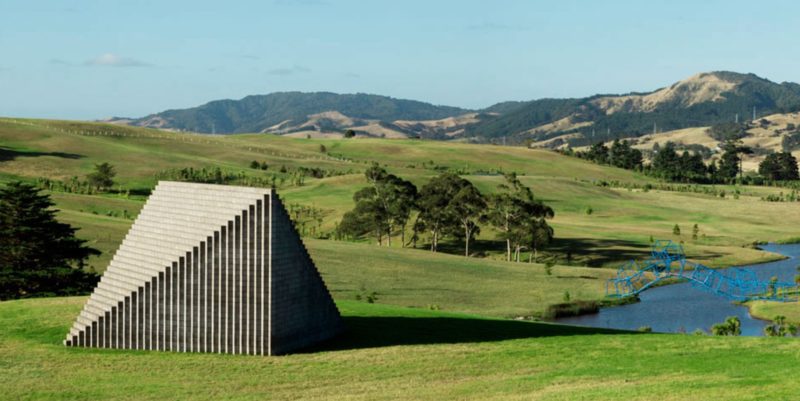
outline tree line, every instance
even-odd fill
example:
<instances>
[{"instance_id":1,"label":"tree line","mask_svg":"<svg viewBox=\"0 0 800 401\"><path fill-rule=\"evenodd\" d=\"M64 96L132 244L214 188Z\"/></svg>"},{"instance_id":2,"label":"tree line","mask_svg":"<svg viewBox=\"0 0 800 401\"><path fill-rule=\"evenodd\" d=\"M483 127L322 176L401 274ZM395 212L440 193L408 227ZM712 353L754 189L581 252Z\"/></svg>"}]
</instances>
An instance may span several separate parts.
<instances>
[{"instance_id":1,"label":"tree line","mask_svg":"<svg viewBox=\"0 0 800 401\"><path fill-rule=\"evenodd\" d=\"M640 171L648 175L668 181L674 182L708 184L724 184L736 182L737 178L743 182L753 179L744 175L742 165L744 155L753 154L754 150L744 145L737 137L729 137L721 147L722 153L719 160L706 164L701 153L696 151L692 152L685 150L680 154L674 143L668 142L663 146L654 146L652 161L648 164L642 163L642 152L631 147L627 140L615 140L609 148L603 142L592 145L588 150L581 152L564 151L565 154L570 154L600 164L605 164L626 169ZM762 180L775 181L799 180L797 159L788 152L769 153L759 165L758 172Z\"/></svg>"},{"instance_id":2,"label":"tree line","mask_svg":"<svg viewBox=\"0 0 800 401\"><path fill-rule=\"evenodd\" d=\"M465 256L470 256L470 244L480 232L483 226L490 225L498 231L498 238L505 243L506 259L519 261L522 249L530 249L532 253L530 260L535 261L537 252L553 240L554 232L545 220L554 217L553 209L535 198L531 189L521 183L515 173L504 174L504 182L499 185L496 192L488 195L484 194L468 180L450 172L440 173L419 189L409 181L388 172L375 163L364 172L369 185L356 192L353 197L355 207L344 215L336 230L338 237L361 238L372 236L379 245L391 245L392 237L399 232L402 246L416 246L422 235L427 232L430 252L439 252L441 242L446 238L462 242ZM406 231L410 227L413 232L406 243Z\"/></svg>"}]
</instances>

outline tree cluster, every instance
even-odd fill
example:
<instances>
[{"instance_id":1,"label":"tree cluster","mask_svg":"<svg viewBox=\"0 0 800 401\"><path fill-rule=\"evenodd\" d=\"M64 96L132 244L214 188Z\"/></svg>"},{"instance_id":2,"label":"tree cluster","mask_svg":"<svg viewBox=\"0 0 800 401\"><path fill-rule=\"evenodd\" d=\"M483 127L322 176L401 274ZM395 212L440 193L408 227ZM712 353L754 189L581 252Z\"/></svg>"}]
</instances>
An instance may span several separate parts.
<instances>
[{"instance_id":1,"label":"tree cluster","mask_svg":"<svg viewBox=\"0 0 800 401\"><path fill-rule=\"evenodd\" d=\"M545 220L554 216L553 210L534 198L532 191L521 183L515 174L505 174L506 182L498 187L498 192L487 196L483 194L469 181L451 172L446 172L434 177L418 190L414 184L387 172L375 163L365 173L369 186L359 190L354 196L355 208L345 214L338 228L339 234L356 238L372 235L381 246L384 242L391 246L391 238L398 230L401 235L402 245L406 247L405 232L412 215L416 216L411 226L413 233L409 243L416 247L422 233L427 233L431 251L437 252L443 238L451 238L464 243L464 256L470 256L470 244L479 233L483 224L490 224L498 229L500 239L506 243L506 260L519 260L521 249L530 249L534 254L553 239L553 230Z\"/></svg>"},{"instance_id":2,"label":"tree cluster","mask_svg":"<svg viewBox=\"0 0 800 401\"><path fill-rule=\"evenodd\" d=\"M626 169L640 169L642 166L642 151L632 148L630 144L627 140L620 141L615 138L610 148L601 142L594 144L587 152L578 152L578 156L595 162L601 164L606 164Z\"/></svg>"},{"instance_id":3,"label":"tree cluster","mask_svg":"<svg viewBox=\"0 0 800 401\"><path fill-rule=\"evenodd\" d=\"M781 181L798 180L800 177L798 174L798 164L796 158L789 152L770 153L759 165L759 174L768 180Z\"/></svg>"},{"instance_id":4,"label":"tree cluster","mask_svg":"<svg viewBox=\"0 0 800 401\"><path fill-rule=\"evenodd\" d=\"M664 146L660 148L654 155L648 170L650 174L668 181L679 182L707 182L709 175L713 173L714 168L709 169L704 163L702 157L699 153L692 153L685 151L679 155L673 143L668 141Z\"/></svg>"},{"instance_id":5,"label":"tree cluster","mask_svg":"<svg viewBox=\"0 0 800 401\"><path fill-rule=\"evenodd\" d=\"M399 227L404 234L412 209L416 204L418 196L416 186L409 182L387 172L376 164L374 164L364 172L369 185L355 193L353 199L356 204L353 210L345 214L337 229L345 235L360 237L370 234L374 235L379 245L383 244L384 237L386 237L387 245L391 246L391 236Z\"/></svg>"},{"instance_id":6,"label":"tree cluster","mask_svg":"<svg viewBox=\"0 0 800 401\"><path fill-rule=\"evenodd\" d=\"M754 149L744 145L737 139L729 139L722 146L722 153L718 163L713 161L707 165L703 160L703 152L699 151L690 152L686 150L679 154L675 144L669 141L663 146L654 146L651 164L641 166L641 152L631 148L627 141L615 141L610 148L602 143L596 143L584 152L565 151L564 154L573 155L602 164L607 164L622 168L640 170L649 175L671 182L696 183L702 184L717 183L731 183L738 179L742 182L761 183L765 181L790 181L799 179L797 161L789 152L769 153L759 167L760 177L743 176L742 155L754 153Z\"/></svg>"}]
</instances>

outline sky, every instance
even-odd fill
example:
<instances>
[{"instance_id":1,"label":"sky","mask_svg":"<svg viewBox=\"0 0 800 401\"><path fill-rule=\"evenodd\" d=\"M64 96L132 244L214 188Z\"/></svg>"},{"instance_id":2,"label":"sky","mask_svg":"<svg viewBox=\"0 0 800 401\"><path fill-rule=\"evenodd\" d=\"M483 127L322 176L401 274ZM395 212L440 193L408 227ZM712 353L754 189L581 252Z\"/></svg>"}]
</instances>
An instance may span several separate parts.
<instances>
[{"instance_id":1,"label":"sky","mask_svg":"<svg viewBox=\"0 0 800 401\"><path fill-rule=\"evenodd\" d=\"M328 91L340 93L370 93L467 108L482 108L501 101L656 90L699 72L722 70L750 72L777 82L800 81L800 53L798 49L800 1L580 1L576 0L482 1L409 0L397 1L279 0L237 1L0 0L0 116L82 119L98 119L113 116L138 117L168 109L192 107L212 100L283 91Z\"/></svg>"}]
</instances>

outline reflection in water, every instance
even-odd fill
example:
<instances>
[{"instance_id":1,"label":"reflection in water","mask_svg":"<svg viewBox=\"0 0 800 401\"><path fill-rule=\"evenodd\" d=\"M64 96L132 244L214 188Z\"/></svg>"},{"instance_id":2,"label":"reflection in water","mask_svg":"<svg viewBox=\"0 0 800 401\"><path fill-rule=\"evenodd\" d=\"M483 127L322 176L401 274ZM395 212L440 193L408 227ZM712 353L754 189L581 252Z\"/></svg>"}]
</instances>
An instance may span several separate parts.
<instances>
[{"instance_id":1,"label":"reflection in water","mask_svg":"<svg viewBox=\"0 0 800 401\"><path fill-rule=\"evenodd\" d=\"M709 332L712 325L722 322L727 316L738 316L742 323L742 335L753 336L763 335L763 327L768 323L751 317L746 307L737 305L725 298L694 287L689 282L645 290L640 295L641 302L633 304L601 309L598 314L558 319L559 323L598 327L625 329L634 330L643 326L650 326L655 332L690 332L700 329ZM760 280L768 280L774 275L781 281L793 282L797 269L800 252L800 244L786 245L771 245L761 246L764 250L785 255L790 259L746 267L756 272Z\"/></svg>"}]
</instances>

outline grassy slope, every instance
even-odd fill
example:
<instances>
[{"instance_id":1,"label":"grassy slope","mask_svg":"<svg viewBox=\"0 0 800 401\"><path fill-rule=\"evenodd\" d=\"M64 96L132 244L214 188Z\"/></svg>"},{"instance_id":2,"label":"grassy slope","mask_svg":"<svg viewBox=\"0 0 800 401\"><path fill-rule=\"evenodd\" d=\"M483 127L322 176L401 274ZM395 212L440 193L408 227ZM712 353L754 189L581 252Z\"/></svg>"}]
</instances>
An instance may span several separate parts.
<instances>
[{"instance_id":1,"label":"grassy slope","mask_svg":"<svg viewBox=\"0 0 800 401\"><path fill-rule=\"evenodd\" d=\"M780 315L785 316L788 321L795 324L800 324L800 304L795 302L788 302L784 303L764 301L753 301L748 303L751 315L757 318L770 321Z\"/></svg>"},{"instance_id":2,"label":"grassy slope","mask_svg":"<svg viewBox=\"0 0 800 401\"><path fill-rule=\"evenodd\" d=\"M258 174L246 167L251 160L267 161L273 171L281 166L317 166L354 174L317 180L309 179L306 186L281 188L281 193L289 201L323 208L326 214L323 230L331 230L342 214L352 206L351 195L365 184L360 173L371 161L379 161L392 171L421 185L437 171L422 166L425 162L471 171L469 178L485 191L492 191L502 178L481 173L499 169L524 174L523 181L556 209L556 217L553 221L558 240L553 249L562 261L569 252L577 265L615 265L624 260L643 256L647 250L649 237L670 238L674 223L682 227L689 255L711 265L765 261L773 256L740 246L756 240L778 240L796 236L795 223L800 223L800 214L793 205L761 202L757 197L780 190L772 188L746 188L740 200L713 198L701 195L653 191L644 193L594 186L591 180L614 180L644 184L648 179L632 172L593 164L545 151L519 148L408 140L314 140L285 138L266 135L243 135L215 137L180 134L102 124L36 120L0 120L0 171L0 180L16 177L47 177L63 179L88 174L95 162L110 161L118 167L120 184L132 188L150 188L155 182L154 174L167 168L196 167L215 167ZM122 238L127 220L118 218L98 219L84 203L99 203L94 211L137 211L142 200L96 200L89 197L60 196L58 200L65 219L84 228L84 234L104 251L115 247L114 238ZM494 231L485 227L474 249L488 251L490 257L500 258L502 245L493 241ZM691 225L698 223L707 240L691 241L690 236ZM97 269L102 269L110 256L106 255L92 262ZM320 145L325 145L329 154L349 161L328 158L320 153ZM94 134L113 132L116 136L79 136L75 131ZM778 226L766 223L777 219L788 224ZM590 206L595 212L588 217L583 211Z\"/></svg>"},{"instance_id":3,"label":"grassy slope","mask_svg":"<svg viewBox=\"0 0 800 401\"><path fill-rule=\"evenodd\" d=\"M489 261L452 255L436 254L421 250L381 249L369 245L319 240L306 240L309 250L334 297L339 300L353 300L357 294L378 293L378 302L411 307L438 307L444 310L510 317L541 315L547 305L562 302L565 292L570 292L570 299L598 299L604 297L605 281L613 274L612 270L558 266L554 267L550 276L540 264L514 264L497 261Z\"/></svg>"},{"instance_id":4,"label":"grassy slope","mask_svg":"<svg viewBox=\"0 0 800 401\"><path fill-rule=\"evenodd\" d=\"M316 399L358 400L415 399L621 400L709 400L792 399L800 390L800 382L790 379L800 356L800 343L791 339L702 337L682 335L605 334L601 331L537 323L489 320L473 316L352 302L338 303L350 330L346 335L312 352L272 358L263 357L63 348L59 343L86 298L77 297L0 302L0 385L4 399L96 399L115 400L176 399Z\"/></svg>"}]
</instances>

